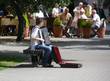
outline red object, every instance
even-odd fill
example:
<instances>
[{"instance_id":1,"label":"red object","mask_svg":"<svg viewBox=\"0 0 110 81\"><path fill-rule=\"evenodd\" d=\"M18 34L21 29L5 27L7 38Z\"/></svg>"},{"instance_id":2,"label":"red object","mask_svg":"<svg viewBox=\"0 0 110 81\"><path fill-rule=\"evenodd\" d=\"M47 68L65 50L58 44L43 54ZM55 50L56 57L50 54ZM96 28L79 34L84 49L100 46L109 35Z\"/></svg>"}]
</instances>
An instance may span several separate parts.
<instances>
[{"instance_id":1,"label":"red object","mask_svg":"<svg viewBox=\"0 0 110 81\"><path fill-rule=\"evenodd\" d=\"M104 38L106 32L106 28L104 26L103 28L99 28L97 32L98 37L100 38Z\"/></svg>"},{"instance_id":2,"label":"red object","mask_svg":"<svg viewBox=\"0 0 110 81\"><path fill-rule=\"evenodd\" d=\"M57 46L53 46L52 49L52 50L54 53L54 57L56 61L58 64L62 63L62 59L60 53L60 52Z\"/></svg>"},{"instance_id":3,"label":"red object","mask_svg":"<svg viewBox=\"0 0 110 81\"><path fill-rule=\"evenodd\" d=\"M60 52L57 46L53 46L52 49L53 53L52 54L54 61L60 65L62 69L63 68L78 68L82 67L82 65L78 63L71 63L63 61L61 57Z\"/></svg>"}]
</instances>

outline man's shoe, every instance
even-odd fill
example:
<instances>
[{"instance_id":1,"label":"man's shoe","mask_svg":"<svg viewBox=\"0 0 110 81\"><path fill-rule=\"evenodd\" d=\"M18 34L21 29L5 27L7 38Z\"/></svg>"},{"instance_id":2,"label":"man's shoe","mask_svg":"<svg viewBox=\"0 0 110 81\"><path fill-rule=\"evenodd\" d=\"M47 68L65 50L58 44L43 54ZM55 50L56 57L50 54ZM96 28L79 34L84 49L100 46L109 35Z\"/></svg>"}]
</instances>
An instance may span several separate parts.
<instances>
[{"instance_id":1,"label":"man's shoe","mask_svg":"<svg viewBox=\"0 0 110 81\"><path fill-rule=\"evenodd\" d=\"M38 65L36 64L32 64L32 67L38 67Z\"/></svg>"}]
</instances>

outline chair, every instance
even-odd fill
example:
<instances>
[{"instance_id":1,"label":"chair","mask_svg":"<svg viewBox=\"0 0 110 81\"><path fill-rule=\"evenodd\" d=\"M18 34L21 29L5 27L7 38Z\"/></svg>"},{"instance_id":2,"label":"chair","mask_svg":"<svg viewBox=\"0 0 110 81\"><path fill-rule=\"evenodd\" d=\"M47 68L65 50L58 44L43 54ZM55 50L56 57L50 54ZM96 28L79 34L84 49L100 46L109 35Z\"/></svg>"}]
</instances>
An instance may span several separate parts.
<instances>
[{"instance_id":1,"label":"chair","mask_svg":"<svg viewBox=\"0 0 110 81\"><path fill-rule=\"evenodd\" d=\"M40 65L41 64L44 52L44 50L42 49L31 50L30 48L23 50L23 54L30 55L31 57L31 61L33 66L37 66L39 64Z\"/></svg>"}]
</instances>

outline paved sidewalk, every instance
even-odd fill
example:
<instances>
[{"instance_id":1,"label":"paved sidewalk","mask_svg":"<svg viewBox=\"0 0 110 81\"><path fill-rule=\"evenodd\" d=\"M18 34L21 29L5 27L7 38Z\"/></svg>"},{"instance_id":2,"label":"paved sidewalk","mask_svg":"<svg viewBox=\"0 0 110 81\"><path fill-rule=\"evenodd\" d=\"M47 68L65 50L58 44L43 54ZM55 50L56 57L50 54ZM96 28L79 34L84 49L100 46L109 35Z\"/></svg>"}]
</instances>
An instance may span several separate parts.
<instances>
[{"instance_id":1,"label":"paved sidewalk","mask_svg":"<svg viewBox=\"0 0 110 81\"><path fill-rule=\"evenodd\" d=\"M107 36L103 39L94 38L92 39L81 39L73 38L75 39L61 38L51 38L52 42L54 45L58 45L61 53L61 55L63 59L71 62L80 63L83 65L81 68L59 68L59 66L57 64L53 63L55 67L56 68L47 68L25 67L11 68L4 70L0 71L0 81L110 81L110 45L109 47L110 41L110 36ZM22 55L22 50L28 47L28 43L26 41L24 42L19 43L13 42L5 42L0 40L0 53L1 51L3 52L7 51L11 53L7 53L9 54L13 53L14 54ZM26 65L30 63L31 62L25 62L22 64Z\"/></svg>"}]
</instances>

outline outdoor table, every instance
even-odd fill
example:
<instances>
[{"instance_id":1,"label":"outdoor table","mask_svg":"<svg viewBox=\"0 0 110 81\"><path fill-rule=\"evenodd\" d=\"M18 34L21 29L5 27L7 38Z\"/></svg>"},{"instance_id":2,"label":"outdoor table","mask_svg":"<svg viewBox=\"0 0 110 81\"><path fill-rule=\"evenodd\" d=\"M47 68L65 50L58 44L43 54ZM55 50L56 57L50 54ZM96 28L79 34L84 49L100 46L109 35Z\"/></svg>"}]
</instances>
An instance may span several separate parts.
<instances>
[{"instance_id":1,"label":"outdoor table","mask_svg":"<svg viewBox=\"0 0 110 81\"><path fill-rule=\"evenodd\" d=\"M18 25L18 19L7 17L2 17L1 20L1 34L3 34L7 31L5 31L8 26L12 27L10 28L14 27L16 29L16 33L17 35Z\"/></svg>"}]
</instances>

